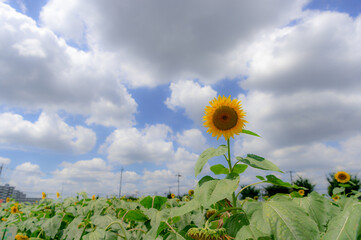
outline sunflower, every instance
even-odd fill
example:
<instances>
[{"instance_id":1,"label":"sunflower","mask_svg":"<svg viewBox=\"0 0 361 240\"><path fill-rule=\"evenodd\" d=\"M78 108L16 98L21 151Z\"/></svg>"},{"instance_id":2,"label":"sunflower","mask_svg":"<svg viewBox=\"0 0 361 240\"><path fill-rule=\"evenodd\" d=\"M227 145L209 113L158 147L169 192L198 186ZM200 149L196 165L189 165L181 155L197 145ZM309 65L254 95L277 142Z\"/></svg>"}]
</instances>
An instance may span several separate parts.
<instances>
[{"instance_id":1,"label":"sunflower","mask_svg":"<svg viewBox=\"0 0 361 240\"><path fill-rule=\"evenodd\" d=\"M205 128L208 127L207 133L212 133L212 137L217 136L217 141L222 134L227 141L231 137L233 138L234 134L239 135L237 134L241 133L247 121L244 118L246 114L242 109L240 100L235 99L231 100L231 96L227 97L229 98L219 96L218 99L216 98L209 102L211 106L206 106L205 111L205 115L203 118Z\"/></svg>"},{"instance_id":2,"label":"sunflower","mask_svg":"<svg viewBox=\"0 0 361 240\"><path fill-rule=\"evenodd\" d=\"M60 196L59 192L58 191L56 195L58 199Z\"/></svg>"},{"instance_id":3,"label":"sunflower","mask_svg":"<svg viewBox=\"0 0 361 240\"><path fill-rule=\"evenodd\" d=\"M45 192L42 192L42 199L45 199L46 197L46 196Z\"/></svg>"},{"instance_id":4,"label":"sunflower","mask_svg":"<svg viewBox=\"0 0 361 240\"><path fill-rule=\"evenodd\" d=\"M92 195L92 200L95 200L96 199L95 195Z\"/></svg>"},{"instance_id":5,"label":"sunflower","mask_svg":"<svg viewBox=\"0 0 361 240\"><path fill-rule=\"evenodd\" d=\"M15 236L15 240L27 240L30 238L25 235L23 235L20 233Z\"/></svg>"},{"instance_id":6,"label":"sunflower","mask_svg":"<svg viewBox=\"0 0 361 240\"><path fill-rule=\"evenodd\" d=\"M188 195L191 196L193 196L194 192L195 191L191 189L191 190L188 191Z\"/></svg>"},{"instance_id":7,"label":"sunflower","mask_svg":"<svg viewBox=\"0 0 361 240\"><path fill-rule=\"evenodd\" d=\"M172 200L173 199L175 198L175 194L172 193L171 196Z\"/></svg>"},{"instance_id":8,"label":"sunflower","mask_svg":"<svg viewBox=\"0 0 361 240\"><path fill-rule=\"evenodd\" d=\"M337 181L341 183L346 183L350 181L350 175L346 172L342 171L338 171L340 172L337 172L334 176Z\"/></svg>"},{"instance_id":9,"label":"sunflower","mask_svg":"<svg viewBox=\"0 0 361 240\"><path fill-rule=\"evenodd\" d=\"M10 200L10 198L8 196L6 199L6 202L9 202Z\"/></svg>"},{"instance_id":10,"label":"sunflower","mask_svg":"<svg viewBox=\"0 0 361 240\"><path fill-rule=\"evenodd\" d=\"M339 195L336 195L331 198L335 201L336 201L341 198L340 197Z\"/></svg>"},{"instance_id":11,"label":"sunflower","mask_svg":"<svg viewBox=\"0 0 361 240\"><path fill-rule=\"evenodd\" d=\"M19 212L18 207L16 206L12 206L11 209L11 213L14 214Z\"/></svg>"},{"instance_id":12,"label":"sunflower","mask_svg":"<svg viewBox=\"0 0 361 240\"><path fill-rule=\"evenodd\" d=\"M254 200L256 200L257 201L259 197L258 196L254 196Z\"/></svg>"},{"instance_id":13,"label":"sunflower","mask_svg":"<svg viewBox=\"0 0 361 240\"><path fill-rule=\"evenodd\" d=\"M301 189L297 192L302 196L304 196L305 193L303 189Z\"/></svg>"}]
</instances>

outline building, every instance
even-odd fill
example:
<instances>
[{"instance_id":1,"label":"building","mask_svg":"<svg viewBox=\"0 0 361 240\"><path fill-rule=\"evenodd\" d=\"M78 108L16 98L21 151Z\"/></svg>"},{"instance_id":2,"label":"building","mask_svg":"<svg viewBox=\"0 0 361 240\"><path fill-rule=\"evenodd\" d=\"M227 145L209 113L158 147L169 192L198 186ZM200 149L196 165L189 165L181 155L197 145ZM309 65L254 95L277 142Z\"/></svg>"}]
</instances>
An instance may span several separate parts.
<instances>
[{"instance_id":1,"label":"building","mask_svg":"<svg viewBox=\"0 0 361 240\"><path fill-rule=\"evenodd\" d=\"M34 203L41 200L41 198L26 198L26 194L18 190L15 190L15 187L10 186L9 184L5 184L4 186L0 186L0 199L4 199L3 200L4 203L8 197L13 199L18 202L27 202Z\"/></svg>"}]
</instances>

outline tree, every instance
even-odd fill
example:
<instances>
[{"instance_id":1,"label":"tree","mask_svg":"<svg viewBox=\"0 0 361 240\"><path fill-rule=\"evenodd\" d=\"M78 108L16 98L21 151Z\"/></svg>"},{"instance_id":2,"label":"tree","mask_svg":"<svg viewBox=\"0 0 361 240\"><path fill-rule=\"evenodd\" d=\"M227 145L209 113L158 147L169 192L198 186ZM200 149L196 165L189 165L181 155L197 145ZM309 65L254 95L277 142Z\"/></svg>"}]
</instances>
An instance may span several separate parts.
<instances>
[{"instance_id":1,"label":"tree","mask_svg":"<svg viewBox=\"0 0 361 240\"><path fill-rule=\"evenodd\" d=\"M313 191L314 191L315 185L311 183L308 179L300 177L298 177L298 179L293 183L296 185L300 187L303 187L308 189L304 189L305 194L303 195L306 196ZM293 189L293 191L298 191L298 189Z\"/></svg>"},{"instance_id":2,"label":"tree","mask_svg":"<svg viewBox=\"0 0 361 240\"><path fill-rule=\"evenodd\" d=\"M283 193L288 194L290 193L292 189L290 188L285 187L276 185L270 185L266 187L264 187L265 193L265 195L270 197L278 193Z\"/></svg>"},{"instance_id":3,"label":"tree","mask_svg":"<svg viewBox=\"0 0 361 240\"><path fill-rule=\"evenodd\" d=\"M241 193L239 198L242 199L244 199L248 197L250 198L259 197L260 193L260 189L258 189L254 186L250 186L250 187L245 188ZM247 185L243 185L242 184L241 189L246 186Z\"/></svg>"},{"instance_id":4,"label":"tree","mask_svg":"<svg viewBox=\"0 0 361 240\"><path fill-rule=\"evenodd\" d=\"M359 191L361 187L361 180L356 176L350 174L350 182L353 182L351 183L347 183L345 184L350 186L349 187L345 187L345 194L350 195L354 195L352 192L352 190L357 191ZM329 196L332 196L333 189L336 187L340 187L339 183L335 178L335 173L329 173L329 176L327 176L327 181L329 182L328 191Z\"/></svg>"}]
</instances>

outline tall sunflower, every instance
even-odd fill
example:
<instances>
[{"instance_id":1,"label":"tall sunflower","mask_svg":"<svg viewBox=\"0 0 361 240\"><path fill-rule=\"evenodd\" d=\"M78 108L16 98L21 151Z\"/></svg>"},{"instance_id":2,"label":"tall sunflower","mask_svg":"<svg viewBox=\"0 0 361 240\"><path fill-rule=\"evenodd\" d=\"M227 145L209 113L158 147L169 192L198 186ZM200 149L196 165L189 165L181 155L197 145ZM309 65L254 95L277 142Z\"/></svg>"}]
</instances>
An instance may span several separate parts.
<instances>
[{"instance_id":1,"label":"tall sunflower","mask_svg":"<svg viewBox=\"0 0 361 240\"><path fill-rule=\"evenodd\" d=\"M334 175L336 176L334 176L337 181L341 183L346 183L350 181L350 176L347 172L341 171L338 172Z\"/></svg>"},{"instance_id":2,"label":"tall sunflower","mask_svg":"<svg viewBox=\"0 0 361 240\"><path fill-rule=\"evenodd\" d=\"M231 100L231 96L227 97L229 98L219 96L218 99L214 98L210 103L211 106L206 106L205 111L205 115L203 118L204 126L208 128L207 132L212 133L212 137L217 136L217 140L223 135L227 141L231 137L233 138L235 133L237 135L241 133L247 122L244 118L246 114L242 109L241 102L236 99Z\"/></svg>"}]
</instances>

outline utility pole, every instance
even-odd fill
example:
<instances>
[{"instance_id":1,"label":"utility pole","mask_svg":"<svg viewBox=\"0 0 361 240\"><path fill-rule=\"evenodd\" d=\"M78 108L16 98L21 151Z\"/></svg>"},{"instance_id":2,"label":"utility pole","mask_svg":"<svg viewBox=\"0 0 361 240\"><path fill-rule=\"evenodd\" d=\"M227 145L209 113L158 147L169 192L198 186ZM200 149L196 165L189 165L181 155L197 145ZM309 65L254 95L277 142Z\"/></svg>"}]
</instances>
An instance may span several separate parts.
<instances>
[{"instance_id":1,"label":"utility pole","mask_svg":"<svg viewBox=\"0 0 361 240\"><path fill-rule=\"evenodd\" d=\"M180 197L180 177L183 176L178 173L176 176L178 177L178 197Z\"/></svg>"},{"instance_id":2,"label":"utility pole","mask_svg":"<svg viewBox=\"0 0 361 240\"><path fill-rule=\"evenodd\" d=\"M295 172L291 170L289 171L285 171L290 173L290 176L291 184L293 184L293 177L292 173L293 173Z\"/></svg>"},{"instance_id":3,"label":"utility pole","mask_svg":"<svg viewBox=\"0 0 361 240\"><path fill-rule=\"evenodd\" d=\"M1 175L3 167L4 164L2 164L0 168L0 177L1 179Z\"/></svg>"},{"instance_id":4,"label":"utility pole","mask_svg":"<svg viewBox=\"0 0 361 240\"><path fill-rule=\"evenodd\" d=\"M122 182L122 178L123 170L125 169L121 168L120 180L119 193L119 199L121 196L121 192Z\"/></svg>"}]
</instances>

